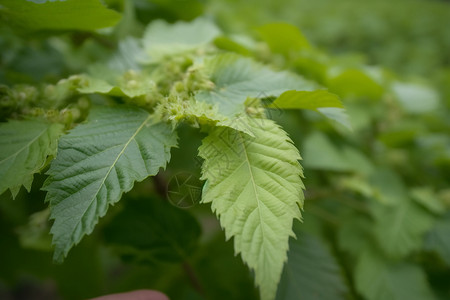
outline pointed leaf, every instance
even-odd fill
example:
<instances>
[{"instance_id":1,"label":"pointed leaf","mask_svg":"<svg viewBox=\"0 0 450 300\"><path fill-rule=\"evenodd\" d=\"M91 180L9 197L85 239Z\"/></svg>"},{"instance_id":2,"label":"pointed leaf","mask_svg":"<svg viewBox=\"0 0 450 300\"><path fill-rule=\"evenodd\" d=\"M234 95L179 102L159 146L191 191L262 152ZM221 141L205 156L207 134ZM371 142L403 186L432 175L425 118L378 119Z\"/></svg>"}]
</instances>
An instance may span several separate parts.
<instances>
[{"instance_id":1,"label":"pointed leaf","mask_svg":"<svg viewBox=\"0 0 450 300\"><path fill-rule=\"evenodd\" d=\"M261 298L265 300L274 298L285 260L286 262L289 236L293 236L292 223L294 218L301 219L300 208L303 204L302 181L302 169L299 163L300 155L284 131L271 120L261 119L252 119L249 124L253 133L254 137L232 129L216 127L203 141L198 153L205 159L202 170L203 178L207 180L204 187L202 199L203 203L212 203L212 209L218 216L228 239L234 237L235 252L240 253L243 259L255 273L255 281L260 288Z\"/></svg>"},{"instance_id":2,"label":"pointed leaf","mask_svg":"<svg viewBox=\"0 0 450 300\"><path fill-rule=\"evenodd\" d=\"M233 54L223 54L215 57L205 62L205 67L215 85L214 89L210 91L201 91L196 96L197 100L202 101L219 106L219 112L227 116L232 117L244 111L244 103L248 97L257 98L265 98L271 96L278 96L288 90L311 90L316 88L316 85L308 81L297 75L286 72L277 72L257 63L250 59Z\"/></svg>"},{"instance_id":3,"label":"pointed leaf","mask_svg":"<svg viewBox=\"0 0 450 300\"><path fill-rule=\"evenodd\" d=\"M141 181L151 175L155 175L161 167L165 167L170 158L170 148L176 146L176 134L172 132L168 125L161 123L156 123L148 112L140 109L124 107L94 109L87 123L80 125L59 141L58 156L52 163L48 172L49 176L43 189L48 191L46 201L50 201L51 217L55 221L51 231L53 235L53 243L56 247L54 256L55 260L60 261L65 257L72 246L78 243L85 234L90 234L99 218L105 215L109 205L118 201L124 192L131 190L135 181Z\"/></svg>"},{"instance_id":4,"label":"pointed leaf","mask_svg":"<svg viewBox=\"0 0 450 300\"><path fill-rule=\"evenodd\" d=\"M51 124L43 121L31 120L26 121L12 121L0 124L0 195L8 189L10 189L14 198L23 184L28 191L30 191L33 179L33 175L41 170L45 165L48 157L56 154L58 136L62 135L63 125L59 124Z\"/></svg>"},{"instance_id":5,"label":"pointed leaf","mask_svg":"<svg viewBox=\"0 0 450 300\"><path fill-rule=\"evenodd\" d=\"M345 285L340 268L335 259L322 241L313 235L307 234L299 230L299 223L294 224L294 231L298 237L297 239L291 239L289 245L289 250L288 261L285 266L277 292L277 300L317 299L326 300L331 300L348 299L344 296L349 293L346 285Z\"/></svg>"}]
</instances>

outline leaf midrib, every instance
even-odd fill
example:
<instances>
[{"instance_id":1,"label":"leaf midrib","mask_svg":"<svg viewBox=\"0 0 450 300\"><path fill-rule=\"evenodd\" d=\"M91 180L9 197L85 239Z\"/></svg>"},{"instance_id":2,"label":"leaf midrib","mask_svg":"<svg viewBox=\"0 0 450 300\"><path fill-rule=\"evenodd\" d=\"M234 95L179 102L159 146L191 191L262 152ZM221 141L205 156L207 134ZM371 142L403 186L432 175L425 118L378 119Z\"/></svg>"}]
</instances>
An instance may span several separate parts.
<instances>
[{"instance_id":1,"label":"leaf midrib","mask_svg":"<svg viewBox=\"0 0 450 300\"><path fill-rule=\"evenodd\" d=\"M145 125L150 119L152 115L148 115L148 116L143 122L137 129L135 132L126 143L125 143L123 148L119 153L109 169L108 170L97 190L91 199L89 204L84 211L80 218L80 222L83 219L87 211L91 206L94 202L94 200L98 194L101 188L104 184L106 180L120 158L121 157L132 140L134 140L137 135L142 129ZM77 226L75 226L72 232L72 235L74 231L75 231L79 224L79 222L77 222Z\"/></svg>"},{"instance_id":2,"label":"leaf midrib","mask_svg":"<svg viewBox=\"0 0 450 300\"><path fill-rule=\"evenodd\" d=\"M258 213L260 221L261 226L260 226L262 233L262 237L263 247L265 250L265 246L267 242L266 236L264 228L264 224L263 219L261 213L260 204L260 200L258 196L258 193L256 189L256 182L253 173L252 168L248 154L247 149L245 145L243 134L239 132L239 136L241 140L241 144L245 155L245 162L247 162L248 170L249 168L250 177L255 195L256 199Z\"/></svg>"}]
</instances>

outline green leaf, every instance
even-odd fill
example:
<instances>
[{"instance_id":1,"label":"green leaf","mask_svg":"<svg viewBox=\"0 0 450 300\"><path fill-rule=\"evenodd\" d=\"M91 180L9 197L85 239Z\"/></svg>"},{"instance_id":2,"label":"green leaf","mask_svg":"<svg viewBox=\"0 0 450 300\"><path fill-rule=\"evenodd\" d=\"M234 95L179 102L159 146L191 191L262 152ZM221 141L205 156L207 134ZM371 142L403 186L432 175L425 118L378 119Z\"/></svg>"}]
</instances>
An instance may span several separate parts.
<instances>
[{"instance_id":1,"label":"green leaf","mask_svg":"<svg viewBox=\"0 0 450 300\"><path fill-rule=\"evenodd\" d=\"M420 249L422 245L422 241L425 233L433 226L434 218L431 214L409 198L406 188L400 177L392 171L380 169L370 177L370 184L380 193L380 202L373 202L371 209L375 222L373 228L375 236L382 250L389 256L393 258L400 258Z\"/></svg>"},{"instance_id":2,"label":"green leaf","mask_svg":"<svg viewBox=\"0 0 450 300\"><path fill-rule=\"evenodd\" d=\"M282 94L269 106L270 108L293 109L306 109L315 110L319 108L331 107L342 108L344 107L338 96L329 92L325 90L317 90L315 91L287 91Z\"/></svg>"},{"instance_id":3,"label":"green leaf","mask_svg":"<svg viewBox=\"0 0 450 300\"><path fill-rule=\"evenodd\" d=\"M319 108L317 109L321 114L330 119L342 125L348 129L349 130L353 130L348 116L345 109L341 108L331 107L325 107L323 108Z\"/></svg>"},{"instance_id":4,"label":"green leaf","mask_svg":"<svg viewBox=\"0 0 450 300\"><path fill-rule=\"evenodd\" d=\"M188 212L175 207L163 199L155 198L141 198L137 199L127 199L126 208L117 215L106 229L105 234L106 242L114 246L122 255L131 256L138 262L147 262L154 263L178 261L183 261L193 253L201 232L200 227L195 218L191 216Z\"/></svg>"},{"instance_id":5,"label":"green leaf","mask_svg":"<svg viewBox=\"0 0 450 300\"><path fill-rule=\"evenodd\" d=\"M423 187L419 187L411 188L409 191L411 198L434 214L439 215L445 214L446 208L443 202L439 198L436 194L431 187L425 186Z\"/></svg>"},{"instance_id":6,"label":"green leaf","mask_svg":"<svg viewBox=\"0 0 450 300\"><path fill-rule=\"evenodd\" d=\"M46 201L50 201L51 213L51 218L55 220L51 232L53 236L53 243L56 247L54 256L55 260L60 261L65 257L72 246L78 243L85 234L90 234L99 218L105 215L109 205L118 202L123 193L131 190L135 181L141 181L150 175L154 175L170 160L170 148L176 146L176 135L167 124L155 122L149 113L140 109L124 107L98 108L93 110L88 122L77 127L60 140L57 157L52 163L48 173L49 177L43 189L47 191Z\"/></svg>"},{"instance_id":7,"label":"green leaf","mask_svg":"<svg viewBox=\"0 0 450 300\"><path fill-rule=\"evenodd\" d=\"M362 255L357 264L355 272L355 282L357 291L368 300L402 300L406 299L411 300L433 300L435 298L427 282L426 276L422 269L415 265L407 263L390 263L381 257L372 250L367 249Z\"/></svg>"},{"instance_id":8,"label":"green leaf","mask_svg":"<svg viewBox=\"0 0 450 300\"><path fill-rule=\"evenodd\" d=\"M365 174L371 173L374 167L368 158L360 151L349 146L345 146L339 147L333 144L327 136L320 132L316 131L307 137L304 142L303 156L305 157L305 164L308 168L335 171L346 172L350 171Z\"/></svg>"},{"instance_id":9,"label":"green leaf","mask_svg":"<svg viewBox=\"0 0 450 300\"><path fill-rule=\"evenodd\" d=\"M258 28L258 31L264 41L266 41L270 48L272 52L276 53L280 53L288 56L292 52L299 51L303 49L307 49L311 47L308 41L296 26L286 23L273 23L271 24L267 24Z\"/></svg>"},{"instance_id":10,"label":"green leaf","mask_svg":"<svg viewBox=\"0 0 450 300\"><path fill-rule=\"evenodd\" d=\"M207 103L195 100L195 98L184 99L180 97L178 97L172 101L164 101L156 108L156 113L163 116L175 125L176 127L178 123L183 121L191 124L197 128L201 125L214 126L220 126L232 128L236 130L241 131L251 136L254 136L248 124L249 120L248 115L244 113L235 117L236 118L231 119L219 113L217 107Z\"/></svg>"},{"instance_id":11,"label":"green leaf","mask_svg":"<svg viewBox=\"0 0 450 300\"><path fill-rule=\"evenodd\" d=\"M384 91L383 87L377 82L362 70L354 69L347 69L335 74L329 75L327 81L326 86L328 86L331 92L335 93L342 97L350 97L367 98L377 100L383 95Z\"/></svg>"},{"instance_id":12,"label":"green leaf","mask_svg":"<svg viewBox=\"0 0 450 300\"><path fill-rule=\"evenodd\" d=\"M375 202L372 208L373 213L376 221L373 230L380 246L389 257L396 258L404 257L414 251L418 251L421 248L424 235L433 225L433 216L408 198L399 199L399 204L386 204Z\"/></svg>"},{"instance_id":13,"label":"green leaf","mask_svg":"<svg viewBox=\"0 0 450 300\"><path fill-rule=\"evenodd\" d=\"M424 247L425 249L437 252L446 263L450 267L450 213L447 213L446 217L438 221L434 227L428 232L425 238L425 243Z\"/></svg>"},{"instance_id":14,"label":"green leaf","mask_svg":"<svg viewBox=\"0 0 450 300\"><path fill-rule=\"evenodd\" d=\"M161 59L162 57L169 56L192 50L205 45L212 41L221 34L220 30L215 24L204 18L199 18L191 22L182 22L180 21L174 24L170 24L164 21L160 20L153 21L147 28L144 34L143 41L145 51L149 54L152 61Z\"/></svg>"},{"instance_id":15,"label":"green leaf","mask_svg":"<svg viewBox=\"0 0 450 300\"><path fill-rule=\"evenodd\" d=\"M343 105L338 96L329 92L324 90L310 91L295 91L287 91L280 95L268 108L289 109L307 109L314 110L339 123L350 129L351 127L348 117L343 108Z\"/></svg>"},{"instance_id":16,"label":"green leaf","mask_svg":"<svg viewBox=\"0 0 450 300\"><path fill-rule=\"evenodd\" d=\"M396 258L401 258L421 248L424 235L433 225L434 218L431 214L409 198L403 185L400 178L392 172L387 172L379 171L372 176L372 184L379 189L386 201L382 202L374 202L371 208L375 221L373 229L377 240L381 248L389 257Z\"/></svg>"},{"instance_id":17,"label":"green leaf","mask_svg":"<svg viewBox=\"0 0 450 300\"><path fill-rule=\"evenodd\" d=\"M298 221L294 225L294 231L299 238L290 240L289 249L288 261L284 269L278 289L276 299L279 300L313 299L330 300L347 299L345 295L348 294L348 289L344 282L340 268L336 261L324 243L319 238L303 232L299 230Z\"/></svg>"},{"instance_id":18,"label":"green leaf","mask_svg":"<svg viewBox=\"0 0 450 300\"><path fill-rule=\"evenodd\" d=\"M400 103L403 108L408 112L413 114L417 114L429 112L437 109L439 105L439 96L437 92L431 88L423 85L414 84L410 83L394 82L391 87L394 94L397 99Z\"/></svg>"},{"instance_id":19,"label":"green leaf","mask_svg":"<svg viewBox=\"0 0 450 300\"><path fill-rule=\"evenodd\" d=\"M358 257L362 253L371 247L372 247L374 238L372 233L373 223L370 218L359 213L353 213L346 215L342 218L343 222L339 227L337 236L338 238L338 244L340 249L349 253L354 257Z\"/></svg>"},{"instance_id":20,"label":"green leaf","mask_svg":"<svg viewBox=\"0 0 450 300\"><path fill-rule=\"evenodd\" d=\"M197 100L202 101L219 106L219 112L229 117L233 117L238 114L244 112L244 103L248 97L255 98L264 98L272 96L278 96L288 90L312 90L317 86L297 75L286 72L278 72L274 71L269 68L257 63L251 59L228 53L216 56L210 59L205 62L205 68L215 86L213 90L209 91L201 91L196 96Z\"/></svg>"},{"instance_id":21,"label":"green leaf","mask_svg":"<svg viewBox=\"0 0 450 300\"><path fill-rule=\"evenodd\" d=\"M237 40L232 37L234 36L218 36L214 41L214 45L220 49L225 50L229 52L234 52L241 55L246 56L251 56L251 50L246 47L246 46L242 44Z\"/></svg>"},{"instance_id":22,"label":"green leaf","mask_svg":"<svg viewBox=\"0 0 450 300\"><path fill-rule=\"evenodd\" d=\"M120 14L105 7L100 0L76 0L54 1L48 1L41 3L34 3L30 1L22 0L0 0L0 12L8 21L17 25L33 31L46 29L55 30L85 30L90 31L106 27L114 26L121 18Z\"/></svg>"},{"instance_id":23,"label":"green leaf","mask_svg":"<svg viewBox=\"0 0 450 300\"><path fill-rule=\"evenodd\" d=\"M260 288L261 298L265 300L274 298L285 260L286 262L289 236L293 236L292 228L293 218L300 219L301 215L299 207L303 206L303 196L302 169L299 163L300 155L284 131L270 119L253 119L250 124L254 137L229 128L215 127L204 140L198 154L205 159L202 169L202 179L206 179L202 199L203 203L212 203L212 209L218 216L228 239L234 237L235 254L241 253L242 258L255 273L255 281Z\"/></svg>"},{"instance_id":24,"label":"green leaf","mask_svg":"<svg viewBox=\"0 0 450 300\"><path fill-rule=\"evenodd\" d=\"M63 130L63 125L59 124L52 124L42 121L30 120L24 121L11 121L7 123L1 123L0 128L0 194L10 189L14 199L23 184L28 191L30 191L33 179L33 175L41 170L46 164L47 158L55 155L57 148L57 141Z\"/></svg>"},{"instance_id":25,"label":"green leaf","mask_svg":"<svg viewBox=\"0 0 450 300\"><path fill-rule=\"evenodd\" d=\"M143 49L142 50L141 40L131 37L127 37L119 42L117 51L109 59L107 65L109 68L115 71L119 71L122 73L126 72L130 70L141 70L141 62L145 61L146 55ZM131 1L127 1L128 4Z\"/></svg>"},{"instance_id":26,"label":"green leaf","mask_svg":"<svg viewBox=\"0 0 450 300\"><path fill-rule=\"evenodd\" d=\"M124 96L132 98L135 97L144 96L156 91L156 84L144 74L131 70L120 76L113 77L114 71L109 70L106 68L102 68L97 70L94 75L81 75L81 84L77 89L78 92L86 94L98 93L103 94L122 97ZM107 78L112 77L114 78Z\"/></svg>"},{"instance_id":27,"label":"green leaf","mask_svg":"<svg viewBox=\"0 0 450 300\"><path fill-rule=\"evenodd\" d=\"M233 243L225 241L223 232L221 231L204 245L197 250L194 268L205 291L205 293L210 299L219 300L254 300L259 299L258 295L258 291L255 287L253 281L253 277L240 258L233 255ZM214 224L213 220L208 220L209 224L219 226L218 224Z\"/></svg>"},{"instance_id":28,"label":"green leaf","mask_svg":"<svg viewBox=\"0 0 450 300\"><path fill-rule=\"evenodd\" d=\"M50 223L48 219L51 211L47 208L43 210L30 215L28 223L19 227L16 231L18 235L21 246L26 249L33 249L43 251L52 251L51 242L51 236L48 234L50 229Z\"/></svg>"}]
</instances>

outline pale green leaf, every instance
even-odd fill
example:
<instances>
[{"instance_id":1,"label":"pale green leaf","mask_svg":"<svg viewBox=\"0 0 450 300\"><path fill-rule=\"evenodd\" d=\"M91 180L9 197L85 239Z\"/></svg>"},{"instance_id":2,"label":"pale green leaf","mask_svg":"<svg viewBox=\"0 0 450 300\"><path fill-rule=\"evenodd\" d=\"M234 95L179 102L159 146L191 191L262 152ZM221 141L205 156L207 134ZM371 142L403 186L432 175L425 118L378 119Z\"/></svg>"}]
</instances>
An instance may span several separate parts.
<instances>
[{"instance_id":1,"label":"pale green leaf","mask_svg":"<svg viewBox=\"0 0 450 300\"><path fill-rule=\"evenodd\" d=\"M229 53L215 56L205 62L205 68L215 86L211 91L201 91L196 96L197 100L219 105L219 112L227 116L232 117L244 111L244 104L247 98L265 98L273 96L277 97L287 90L313 90L317 86L297 75L286 72L277 72L248 58Z\"/></svg>"},{"instance_id":2,"label":"pale green leaf","mask_svg":"<svg viewBox=\"0 0 450 300\"><path fill-rule=\"evenodd\" d=\"M352 126L348 116L345 109L341 108L333 107L324 107L322 108L318 108L317 110L326 117L342 125L347 128L347 129L352 130Z\"/></svg>"},{"instance_id":3,"label":"pale green leaf","mask_svg":"<svg viewBox=\"0 0 450 300\"><path fill-rule=\"evenodd\" d=\"M123 193L131 190L135 181L141 181L147 177L156 174L160 168L165 166L170 157L170 148L176 145L176 135L167 124L155 122L149 113L141 109L125 107L116 107L112 108L98 108L93 110L87 123L78 126L60 140L57 157L52 163L48 173L49 177L43 189L47 191L46 201L50 201L51 213L51 218L55 220L51 232L53 236L53 243L56 247L54 256L55 260L60 261L65 257L72 246L78 243L85 234L90 234L99 218L105 215L109 205L119 201Z\"/></svg>"},{"instance_id":4,"label":"pale green leaf","mask_svg":"<svg viewBox=\"0 0 450 300\"><path fill-rule=\"evenodd\" d=\"M438 92L429 87L422 85L410 83L394 82L391 87L394 94L396 98L402 106L407 112L417 114L424 113L436 110L439 104L439 97Z\"/></svg>"},{"instance_id":5,"label":"pale green leaf","mask_svg":"<svg viewBox=\"0 0 450 300\"><path fill-rule=\"evenodd\" d=\"M381 257L372 250L367 249L361 256L356 267L355 274L355 282L357 291L368 300L406 300L433 300L435 298L427 282L426 276L422 269L415 265L407 263L389 263L385 258Z\"/></svg>"},{"instance_id":6,"label":"pale green leaf","mask_svg":"<svg viewBox=\"0 0 450 300\"><path fill-rule=\"evenodd\" d=\"M57 148L57 141L63 130L63 126L59 124L51 124L43 121L31 120L23 121L11 121L7 123L1 123L0 128L0 195L8 189L10 189L14 198L23 184L28 191L30 191L33 179L33 175L41 170L46 164L47 158L55 155Z\"/></svg>"},{"instance_id":7,"label":"pale green leaf","mask_svg":"<svg viewBox=\"0 0 450 300\"><path fill-rule=\"evenodd\" d=\"M228 239L234 237L235 253L240 253L243 259L255 273L255 280L260 289L262 300L274 299L284 262L286 262L289 236L293 235L292 228L293 218L301 219L300 208L303 204L303 196L302 169L299 163L300 155L285 132L271 120L263 119L253 119L249 124L254 137L229 128L217 127L210 132L199 149L199 155L205 159L202 169L203 174L202 178L206 179L202 199L203 203L212 203L212 209L218 216Z\"/></svg>"},{"instance_id":8,"label":"pale green leaf","mask_svg":"<svg viewBox=\"0 0 450 300\"><path fill-rule=\"evenodd\" d=\"M146 57L144 50L142 48L141 41L135 38L128 37L119 42L117 51L109 60L107 64L110 69L125 72L131 70L141 70L141 62L145 61ZM126 2L129 3L129 1Z\"/></svg>"},{"instance_id":9,"label":"pale green leaf","mask_svg":"<svg viewBox=\"0 0 450 300\"><path fill-rule=\"evenodd\" d=\"M92 75L81 75L81 80L80 84L77 88L78 92L86 94L97 93L121 97L125 96L130 98L148 95L155 91L156 91L156 84L145 74L141 72L131 70L120 75L115 76L115 72L106 68L99 68L101 67L95 69Z\"/></svg>"},{"instance_id":10,"label":"pale green leaf","mask_svg":"<svg viewBox=\"0 0 450 300\"><path fill-rule=\"evenodd\" d=\"M277 292L277 300L317 299L324 300L332 300L347 299L345 295L348 294L348 289L344 282L341 270L336 260L322 241L314 236L303 232L299 230L297 221L294 225L294 231L298 238L290 240L289 247L288 261L285 266Z\"/></svg>"},{"instance_id":11,"label":"pale green leaf","mask_svg":"<svg viewBox=\"0 0 450 300\"><path fill-rule=\"evenodd\" d=\"M54 30L94 30L106 27L114 26L121 18L120 14L112 10L105 7L100 0L76 0L54 1L47 1L40 3L36 3L24 0L0 0L0 12L8 21L12 23L30 30L41 30L45 29Z\"/></svg>"},{"instance_id":12,"label":"pale green leaf","mask_svg":"<svg viewBox=\"0 0 450 300\"><path fill-rule=\"evenodd\" d=\"M212 41L221 34L220 29L212 22L204 18L199 18L191 22L184 22L180 21L174 24L170 24L164 21L160 20L153 21L147 28L144 34L143 41L145 51L149 54L152 61L157 60L165 56L173 55L192 50L205 45Z\"/></svg>"},{"instance_id":13,"label":"pale green leaf","mask_svg":"<svg viewBox=\"0 0 450 300\"><path fill-rule=\"evenodd\" d=\"M333 144L327 136L320 132L316 131L307 137L304 142L303 156L305 157L305 165L309 168L344 172L349 171L365 174L369 174L374 168L369 159L360 151L349 146L338 146Z\"/></svg>"},{"instance_id":14,"label":"pale green leaf","mask_svg":"<svg viewBox=\"0 0 450 300\"><path fill-rule=\"evenodd\" d=\"M176 97L170 101L164 101L156 108L155 113L173 123L173 126L177 126L180 122L185 122L194 126L195 127L199 127L200 125L213 126L222 126L232 128L253 136L248 124L250 118L244 113L231 119L223 115L218 112L218 107L204 102L197 101L193 98L185 99L180 97Z\"/></svg>"}]
</instances>

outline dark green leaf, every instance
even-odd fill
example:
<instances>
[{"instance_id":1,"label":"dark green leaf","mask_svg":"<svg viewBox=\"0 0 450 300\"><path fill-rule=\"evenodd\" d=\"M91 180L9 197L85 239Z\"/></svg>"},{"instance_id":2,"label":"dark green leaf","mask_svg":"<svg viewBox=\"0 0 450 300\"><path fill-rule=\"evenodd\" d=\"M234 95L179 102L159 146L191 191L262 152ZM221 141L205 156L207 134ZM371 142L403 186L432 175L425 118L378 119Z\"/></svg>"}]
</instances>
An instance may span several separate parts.
<instances>
[{"instance_id":1,"label":"dark green leaf","mask_svg":"<svg viewBox=\"0 0 450 300\"><path fill-rule=\"evenodd\" d=\"M170 148L175 146L177 137L168 125L156 122L149 113L140 109L123 107L105 108L95 109L91 114L87 123L80 125L59 141L58 157L52 162L44 189L48 191L46 201L50 201L51 213L51 218L55 220L51 231L53 235L53 243L56 247L54 256L55 260L60 261L66 256L71 247L79 242L84 235L92 232L99 218L105 215L109 205L113 204L119 200L124 192L131 190L135 181L141 181L147 177L155 174L170 160Z\"/></svg>"},{"instance_id":2,"label":"dark green leaf","mask_svg":"<svg viewBox=\"0 0 450 300\"><path fill-rule=\"evenodd\" d=\"M122 255L133 256L133 259L140 262L145 261L154 263L168 261L182 261L191 256L200 236L200 228L196 220L188 212L176 207L161 199L157 198L141 198L137 199L126 199L126 208L116 216L112 221L111 225L106 228L106 242L117 248Z\"/></svg>"}]
</instances>

